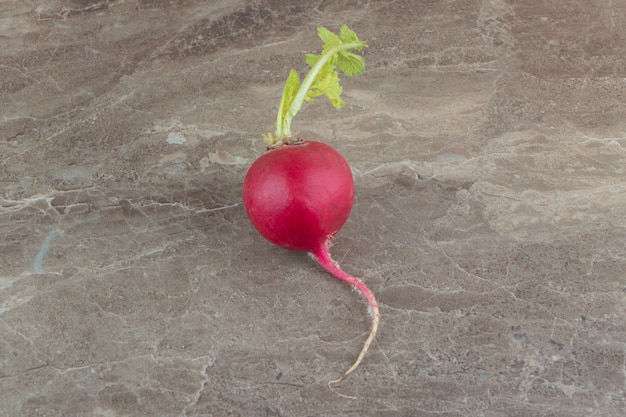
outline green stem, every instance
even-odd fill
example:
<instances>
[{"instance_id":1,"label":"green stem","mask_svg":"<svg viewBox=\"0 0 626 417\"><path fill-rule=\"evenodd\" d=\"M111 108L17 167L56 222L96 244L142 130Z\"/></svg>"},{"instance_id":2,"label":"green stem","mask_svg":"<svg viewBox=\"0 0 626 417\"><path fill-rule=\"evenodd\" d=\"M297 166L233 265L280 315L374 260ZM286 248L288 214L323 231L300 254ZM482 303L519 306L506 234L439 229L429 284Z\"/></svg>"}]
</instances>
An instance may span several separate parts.
<instances>
[{"instance_id":1,"label":"green stem","mask_svg":"<svg viewBox=\"0 0 626 417\"><path fill-rule=\"evenodd\" d=\"M342 51L361 48L367 44L362 41L338 45L332 48L323 53L311 69L302 82L291 104L286 113L284 120L281 120L281 108L279 108L277 123L276 138L291 137L291 121L303 105L306 96L318 74L324 65L337 54Z\"/></svg>"}]
</instances>

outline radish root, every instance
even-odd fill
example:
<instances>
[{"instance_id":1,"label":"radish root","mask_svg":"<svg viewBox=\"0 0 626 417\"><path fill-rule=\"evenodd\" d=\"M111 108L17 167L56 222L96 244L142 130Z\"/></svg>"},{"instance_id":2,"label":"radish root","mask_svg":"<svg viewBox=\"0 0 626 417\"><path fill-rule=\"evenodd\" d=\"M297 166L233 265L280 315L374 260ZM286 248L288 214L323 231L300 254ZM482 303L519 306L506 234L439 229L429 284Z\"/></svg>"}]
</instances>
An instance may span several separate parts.
<instances>
[{"instance_id":1,"label":"radish root","mask_svg":"<svg viewBox=\"0 0 626 417\"><path fill-rule=\"evenodd\" d=\"M349 396L339 393L333 389L333 385L338 384L350 374L358 367L376 336L380 319L380 315L378 305L374 295L370 289L358 278L350 275L342 270L338 264L331 258L329 246L331 240L327 240L313 255L321 266L328 272L337 278L349 284L363 294L369 304L369 312L372 318L371 330L360 352L355 361L342 375L335 379L328 382L328 387L334 392L341 397L355 399L356 397Z\"/></svg>"}]
</instances>

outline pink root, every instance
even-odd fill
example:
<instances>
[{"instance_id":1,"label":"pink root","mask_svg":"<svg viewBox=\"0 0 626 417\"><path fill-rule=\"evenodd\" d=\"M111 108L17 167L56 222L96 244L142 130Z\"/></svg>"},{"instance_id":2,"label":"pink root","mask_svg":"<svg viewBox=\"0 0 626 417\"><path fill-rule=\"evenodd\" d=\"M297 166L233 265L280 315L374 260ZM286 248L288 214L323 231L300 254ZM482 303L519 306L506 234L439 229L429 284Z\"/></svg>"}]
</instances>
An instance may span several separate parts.
<instances>
[{"instance_id":1,"label":"pink root","mask_svg":"<svg viewBox=\"0 0 626 417\"><path fill-rule=\"evenodd\" d=\"M368 301L372 318L372 323L371 330L358 356L352 366L345 371L342 375L328 383L329 388L334 391L332 385L336 384L340 382L357 368L361 362L375 337L376 337L380 316L378 305L374 295L368 287L358 278L352 276L343 271L335 261L331 257L329 247L330 242L328 239L324 244L313 253L314 256L322 267L331 274L352 286L362 293ZM340 394L338 395L349 398L355 398Z\"/></svg>"}]
</instances>

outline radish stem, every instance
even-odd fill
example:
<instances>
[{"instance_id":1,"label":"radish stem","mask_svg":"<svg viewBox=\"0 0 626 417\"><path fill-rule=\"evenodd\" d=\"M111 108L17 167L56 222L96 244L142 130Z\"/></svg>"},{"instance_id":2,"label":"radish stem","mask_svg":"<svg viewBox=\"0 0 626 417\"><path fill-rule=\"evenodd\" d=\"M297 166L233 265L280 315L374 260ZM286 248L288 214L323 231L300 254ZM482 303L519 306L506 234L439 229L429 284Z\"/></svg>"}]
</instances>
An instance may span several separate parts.
<instances>
[{"instance_id":1,"label":"radish stem","mask_svg":"<svg viewBox=\"0 0 626 417\"><path fill-rule=\"evenodd\" d=\"M371 291L359 278L351 276L340 268L338 264L331 257L329 247L330 240L326 240L313 254L317 261L326 271L355 288L364 295L370 307L369 312L372 318L371 330L360 352L355 361L342 375L335 379L328 382L328 387L335 392L332 386L340 382L358 367L376 336L380 318L379 308L374 295ZM348 398L355 398L338 393L340 396Z\"/></svg>"}]
</instances>

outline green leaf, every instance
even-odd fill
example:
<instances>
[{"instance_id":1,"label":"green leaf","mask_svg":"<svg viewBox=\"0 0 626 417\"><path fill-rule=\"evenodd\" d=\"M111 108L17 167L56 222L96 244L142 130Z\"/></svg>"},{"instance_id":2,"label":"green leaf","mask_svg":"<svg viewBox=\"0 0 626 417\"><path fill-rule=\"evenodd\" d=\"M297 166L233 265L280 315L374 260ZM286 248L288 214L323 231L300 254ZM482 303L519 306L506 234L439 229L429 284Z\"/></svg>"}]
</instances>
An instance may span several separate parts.
<instances>
[{"instance_id":1,"label":"green leaf","mask_svg":"<svg viewBox=\"0 0 626 417\"><path fill-rule=\"evenodd\" d=\"M342 43L349 43L360 42L355 32L349 29L347 25L343 24L340 29L340 33L339 37ZM357 48L357 50L361 50L363 48Z\"/></svg>"},{"instance_id":2,"label":"green leaf","mask_svg":"<svg viewBox=\"0 0 626 417\"><path fill-rule=\"evenodd\" d=\"M305 98L305 101L312 102L314 98L323 95L327 97L335 108L340 108L344 106L345 102L340 97L343 89L340 84L339 75L332 63L328 62L322 67L319 73L308 92Z\"/></svg>"},{"instance_id":3,"label":"green leaf","mask_svg":"<svg viewBox=\"0 0 626 417\"><path fill-rule=\"evenodd\" d=\"M313 67L320 57L320 55L310 53L306 55L306 63L308 66Z\"/></svg>"},{"instance_id":4,"label":"green leaf","mask_svg":"<svg viewBox=\"0 0 626 417\"><path fill-rule=\"evenodd\" d=\"M336 65L337 64L338 68L348 76L360 75L365 70L365 63L363 57L348 51L342 51L338 53ZM367 42L363 42L359 40L355 32L348 28L345 24L341 26L339 37L342 43L346 44L353 43L360 43L361 45L354 48L359 51L363 48L367 46Z\"/></svg>"},{"instance_id":5,"label":"green leaf","mask_svg":"<svg viewBox=\"0 0 626 417\"><path fill-rule=\"evenodd\" d=\"M298 74L293 68L290 72L283 89L281 100L278 111L276 136L280 139L280 137L285 130L289 128L291 117L287 117L287 114L300 87L300 79Z\"/></svg>"},{"instance_id":6,"label":"green leaf","mask_svg":"<svg viewBox=\"0 0 626 417\"><path fill-rule=\"evenodd\" d=\"M339 53L337 57L336 64L337 66L345 75L350 76L360 75L364 71L365 67L365 63L363 57L359 55L349 52L344 52Z\"/></svg>"},{"instance_id":7,"label":"green leaf","mask_svg":"<svg viewBox=\"0 0 626 417\"><path fill-rule=\"evenodd\" d=\"M318 35L324 43L323 49L325 50L339 45L342 43L339 37L335 34L323 26L318 26L317 31Z\"/></svg>"},{"instance_id":8,"label":"green leaf","mask_svg":"<svg viewBox=\"0 0 626 417\"><path fill-rule=\"evenodd\" d=\"M300 79L298 73L292 69L289 74L288 78L283 89L282 101L280 106L283 110L283 115L285 114L288 108L291 104L300 86Z\"/></svg>"}]
</instances>

